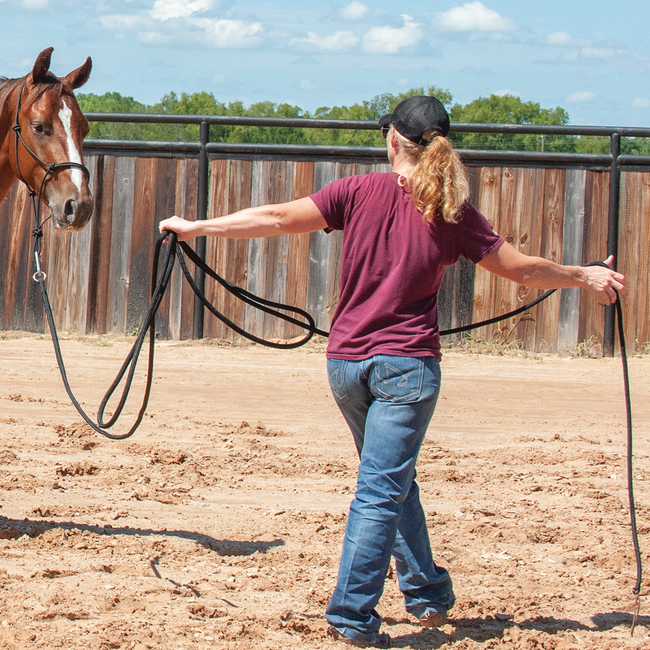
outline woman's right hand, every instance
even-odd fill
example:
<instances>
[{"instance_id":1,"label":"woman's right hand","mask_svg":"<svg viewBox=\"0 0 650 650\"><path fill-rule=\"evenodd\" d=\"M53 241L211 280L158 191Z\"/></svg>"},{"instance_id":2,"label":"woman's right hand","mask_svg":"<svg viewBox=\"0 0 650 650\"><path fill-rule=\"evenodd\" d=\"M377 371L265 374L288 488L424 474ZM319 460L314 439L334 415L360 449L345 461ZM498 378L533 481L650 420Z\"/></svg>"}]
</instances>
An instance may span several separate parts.
<instances>
[{"instance_id":1,"label":"woman's right hand","mask_svg":"<svg viewBox=\"0 0 650 650\"><path fill-rule=\"evenodd\" d=\"M159 225L159 230L161 234L165 231L176 232L178 241L186 241L195 237L198 235L196 221L188 221L177 216L171 216L173 217L161 221Z\"/></svg>"}]
</instances>

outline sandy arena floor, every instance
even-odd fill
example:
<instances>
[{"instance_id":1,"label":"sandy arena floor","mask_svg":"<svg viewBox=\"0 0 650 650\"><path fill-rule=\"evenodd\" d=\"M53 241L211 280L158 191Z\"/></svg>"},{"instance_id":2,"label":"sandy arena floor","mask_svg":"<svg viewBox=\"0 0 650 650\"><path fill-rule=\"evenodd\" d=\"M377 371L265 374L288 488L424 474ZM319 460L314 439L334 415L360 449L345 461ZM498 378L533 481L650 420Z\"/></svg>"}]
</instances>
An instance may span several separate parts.
<instances>
[{"instance_id":1,"label":"sandy arena floor","mask_svg":"<svg viewBox=\"0 0 650 650\"><path fill-rule=\"evenodd\" d=\"M0 484L4 490L0 515L0 645L4 648L66 648L295 650L346 647L327 638L324 610L334 584L348 506L355 486L356 462L352 440L327 388L324 353L318 347L282 353L257 347L231 348L199 343L162 342L157 349L155 383L145 422L131 439L115 443L86 431L64 392L48 339L13 335L0 342ZM626 491L624 403L619 359L527 358L485 356L454 352L444 355L442 396L419 461L419 479L436 559L453 574L458 601L449 623L437 631L422 631L405 612L395 580L390 576L379 609L396 648L439 649L511 648L560 650L650 648L650 600L642 597L640 622L631 637L635 570ZM635 465L638 526L646 570L650 573L650 356L630 359L635 425ZM72 339L64 341L64 353L75 390L92 414L126 354L128 343ZM121 431L138 406L134 400Z\"/></svg>"}]
</instances>

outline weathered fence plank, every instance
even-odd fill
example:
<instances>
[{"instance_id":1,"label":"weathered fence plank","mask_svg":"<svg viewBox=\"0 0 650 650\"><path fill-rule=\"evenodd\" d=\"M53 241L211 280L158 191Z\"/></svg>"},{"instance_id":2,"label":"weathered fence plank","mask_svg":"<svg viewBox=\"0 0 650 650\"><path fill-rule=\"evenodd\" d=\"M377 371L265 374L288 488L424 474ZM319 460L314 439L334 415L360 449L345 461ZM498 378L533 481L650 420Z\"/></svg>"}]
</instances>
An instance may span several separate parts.
<instances>
[{"instance_id":1,"label":"weathered fence plank","mask_svg":"<svg viewBox=\"0 0 650 650\"><path fill-rule=\"evenodd\" d=\"M288 274L288 259L290 243L290 235L282 235L268 238L268 250L266 262L266 273L264 290L262 294L265 298L282 304L286 303L286 290ZM268 169L269 175L264 204L284 203L291 200L295 167L295 161L272 161ZM265 339L282 339L284 332L284 321L266 314L263 318L263 331Z\"/></svg>"},{"instance_id":2,"label":"weathered fence plank","mask_svg":"<svg viewBox=\"0 0 650 650\"><path fill-rule=\"evenodd\" d=\"M522 169L522 199L520 216L519 237L517 245L519 251L528 255L539 256L541 252L541 239L545 174L543 169ZM522 342L525 349L533 351L535 347L535 337L537 321L537 307L519 317L514 332L514 337ZM530 302L542 292L519 284L517 290L517 307Z\"/></svg>"},{"instance_id":3,"label":"weathered fence plank","mask_svg":"<svg viewBox=\"0 0 650 650\"><path fill-rule=\"evenodd\" d=\"M286 299L288 304L304 308L306 303L309 260L309 251L310 233L303 233L290 237L288 259ZM291 199L293 200L309 196L313 192L314 180L314 162L297 162L294 171ZM284 337L290 339L304 334L304 330L288 323L285 324Z\"/></svg>"},{"instance_id":4,"label":"weathered fence plank","mask_svg":"<svg viewBox=\"0 0 650 650\"><path fill-rule=\"evenodd\" d=\"M501 177L501 196L498 231L510 245L518 249L520 236L520 221L522 209L523 191L523 169L511 168L504 168ZM492 287L494 294L492 302L492 314L502 314L511 311L517 306L517 295L518 285L514 283L499 277L495 277ZM513 336L519 317L515 317L504 321L492 327L500 330L505 340L510 340Z\"/></svg>"},{"instance_id":5,"label":"weathered fence plank","mask_svg":"<svg viewBox=\"0 0 650 650\"><path fill-rule=\"evenodd\" d=\"M622 174L621 185L621 217L619 225L620 240L619 245L619 258L618 267L625 274L629 281L628 292L628 299L623 302L623 314L627 332L636 334L637 328L638 300L639 288L637 276L641 251L639 249L642 212L642 190L643 178L642 174L628 174ZM641 254L647 257L647 249Z\"/></svg>"},{"instance_id":6,"label":"weathered fence plank","mask_svg":"<svg viewBox=\"0 0 650 650\"><path fill-rule=\"evenodd\" d=\"M565 206L563 232L562 255L563 264L572 265L582 265L582 254L584 225L586 172L582 170L568 170L566 174ZM574 351L578 342L578 337L580 294L580 288L573 288L561 290L559 322L558 327L558 351Z\"/></svg>"},{"instance_id":7,"label":"weathered fence plank","mask_svg":"<svg viewBox=\"0 0 650 650\"><path fill-rule=\"evenodd\" d=\"M479 179L479 188L477 209L489 220L496 232L500 229L501 184L502 168L482 168ZM495 276L489 273L480 266L476 266L475 271L472 321L477 322L489 318L495 314L494 307L494 288L496 284ZM491 327L484 327L474 331L473 336L482 337L489 341L493 331Z\"/></svg>"},{"instance_id":8,"label":"weathered fence plank","mask_svg":"<svg viewBox=\"0 0 650 650\"><path fill-rule=\"evenodd\" d=\"M557 263L562 263L562 242L566 170L548 169L545 173L544 199L542 219L541 256ZM536 349L540 351L555 351L557 343L560 300L559 291L537 306Z\"/></svg>"},{"instance_id":9,"label":"weathered fence plank","mask_svg":"<svg viewBox=\"0 0 650 650\"><path fill-rule=\"evenodd\" d=\"M642 346L650 341L650 316L647 312L650 308L650 256L648 252L650 248L650 173L642 173L642 197L640 225L637 235L639 240L639 262L637 267L638 271L636 281L638 289L637 294L637 327L634 337L627 327L626 333L627 340L634 341L634 349L645 347L647 352L647 346Z\"/></svg>"},{"instance_id":10,"label":"weathered fence plank","mask_svg":"<svg viewBox=\"0 0 650 650\"><path fill-rule=\"evenodd\" d=\"M181 339L183 286L184 282L182 273L177 263L172 272L169 287L169 326L168 337L175 340ZM184 209L186 194L186 178L187 160L180 159L176 163L176 184L175 189L173 214L178 216L184 214Z\"/></svg>"},{"instance_id":11,"label":"weathered fence plank","mask_svg":"<svg viewBox=\"0 0 650 650\"><path fill-rule=\"evenodd\" d=\"M111 241L110 252L107 327L108 332L122 334L127 333L127 303L129 287L134 189L135 165L135 158L118 157L115 163L113 197L113 217L111 225Z\"/></svg>"},{"instance_id":12,"label":"weathered fence plank","mask_svg":"<svg viewBox=\"0 0 650 650\"><path fill-rule=\"evenodd\" d=\"M267 283L266 279L268 270L266 262L269 254L270 238L255 238L248 241L249 248L246 289L255 295L264 296ZM271 161L260 160L253 162L253 179L251 193L251 207L256 207L268 203L267 198L269 190ZM246 329L258 337L264 337L264 313L250 306L246 306Z\"/></svg>"},{"instance_id":13,"label":"weathered fence plank","mask_svg":"<svg viewBox=\"0 0 650 650\"><path fill-rule=\"evenodd\" d=\"M151 253L153 244L152 227L155 217L155 196L157 189L157 164L160 159L150 158L137 158L135 164L133 210L130 255L130 267L127 301L127 331L135 332L140 329L149 301L149 295L151 260Z\"/></svg>"},{"instance_id":14,"label":"weathered fence plank","mask_svg":"<svg viewBox=\"0 0 650 650\"><path fill-rule=\"evenodd\" d=\"M586 179L585 218L582 263L605 259L607 248L607 228L609 197L609 175L603 172L588 171ZM604 311L596 296L586 291L582 291L580 298L580 317L578 337L579 342L603 341L604 333Z\"/></svg>"},{"instance_id":15,"label":"weathered fence plank","mask_svg":"<svg viewBox=\"0 0 650 650\"><path fill-rule=\"evenodd\" d=\"M159 237L159 222L170 217L175 213L176 203L177 175L178 171L177 161L173 159L163 159L158 161L156 169L154 215L152 227L150 231L151 242L150 249L149 275L151 276L151 270L153 261L154 245ZM158 337L165 339L169 338L170 298L170 291L164 295L155 320L155 330ZM147 295L147 305L149 305L153 287L150 280Z\"/></svg>"},{"instance_id":16,"label":"weathered fence plank","mask_svg":"<svg viewBox=\"0 0 650 650\"><path fill-rule=\"evenodd\" d=\"M4 329L25 329L27 324L26 311L28 303L29 288L28 284L31 280L32 271L31 258L31 234L32 216L31 203L25 187L21 184L14 187L15 209L9 220L9 224L7 241L9 245L5 252L7 256L7 271L5 278L3 325Z\"/></svg>"},{"instance_id":17,"label":"weathered fence plank","mask_svg":"<svg viewBox=\"0 0 650 650\"><path fill-rule=\"evenodd\" d=\"M89 262L88 291L88 313L86 319L86 333L103 333L107 331L107 315L109 288L110 284L109 280L111 253L111 233L113 217L113 195L116 157L110 156L98 156L97 159L94 188L94 197L95 201Z\"/></svg>"},{"instance_id":18,"label":"weathered fence plank","mask_svg":"<svg viewBox=\"0 0 650 650\"><path fill-rule=\"evenodd\" d=\"M210 166L210 186L208 219L211 219L226 215L229 211L229 193L232 186L238 183L239 179L231 179L231 161L223 159L211 161ZM229 264L228 257L228 246L232 240L217 238L207 238L206 262L221 275L226 277L223 272ZM205 287L206 298L222 313L226 313L226 292L215 282L211 278L206 278ZM227 328L214 316L206 310L204 325L204 333L207 337L216 338L227 338Z\"/></svg>"}]
</instances>

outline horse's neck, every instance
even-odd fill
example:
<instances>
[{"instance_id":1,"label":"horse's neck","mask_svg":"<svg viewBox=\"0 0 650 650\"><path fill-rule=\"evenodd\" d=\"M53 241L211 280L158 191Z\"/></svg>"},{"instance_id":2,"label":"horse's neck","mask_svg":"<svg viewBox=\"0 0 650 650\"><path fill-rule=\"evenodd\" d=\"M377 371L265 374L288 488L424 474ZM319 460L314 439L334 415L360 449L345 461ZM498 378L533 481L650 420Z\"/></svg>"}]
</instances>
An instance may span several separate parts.
<instances>
[{"instance_id":1,"label":"horse's neck","mask_svg":"<svg viewBox=\"0 0 650 650\"><path fill-rule=\"evenodd\" d=\"M0 81L0 121L4 126L4 121L9 120L12 124L15 117L15 99L12 93L18 87L22 80L23 79L9 79ZM3 133L4 131L0 133L0 139Z\"/></svg>"},{"instance_id":2,"label":"horse's neck","mask_svg":"<svg viewBox=\"0 0 650 650\"><path fill-rule=\"evenodd\" d=\"M11 168L10 157L13 150L12 146L13 140L13 126L15 118L15 96L14 89L20 84L21 79L0 81L0 200L5 196L13 184L16 178Z\"/></svg>"}]
</instances>

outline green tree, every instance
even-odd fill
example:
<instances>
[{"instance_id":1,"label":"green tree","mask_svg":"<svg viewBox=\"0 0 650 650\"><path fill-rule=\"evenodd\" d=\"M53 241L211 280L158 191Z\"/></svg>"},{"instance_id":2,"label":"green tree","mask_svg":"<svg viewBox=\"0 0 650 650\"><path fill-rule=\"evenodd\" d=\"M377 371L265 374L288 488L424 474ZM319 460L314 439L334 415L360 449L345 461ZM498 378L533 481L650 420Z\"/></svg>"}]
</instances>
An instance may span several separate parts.
<instances>
[{"instance_id":1,"label":"green tree","mask_svg":"<svg viewBox=\"0 0 650 650\"><path fill-rule=\"evenodd\" d=\"M629 155L642 155L646 156L650 155L650 139L641 137L636 138L621 138L621 153ZM609 153L609 138L608 140L606 153Z\"/></svg>"},{"instance_id":2,"label":"green tree","mask_svg":"<svg viewBox=\"0 0 650 650\"><path fill-rule=\"evenodd\" d=\"M123 96L116 92L109 92L102 95L98 95L91 93L85 94L81 93L76 95L79 106L83 112L128 113L147 113L147 106L130 97ZM141 124L98 122L90 122L90 131L88 137L96 139L116 139L120 140L141 139L147 139L144 132L145 125Z\"/></svg>"},{"instance_id":3,"label":"green tree","mask_svg":"<svg viewBox=\"0 0 650 650\"><path fill-rule=\"evenodd\" d=\"M183 92L179 96L173 91L163 96L159 102L147 108L147 112L157 114L196 115L224 115L229 113L227 107L223 102L218 102L212 93L200 92L191 94ZM171 141L199 141L200 125L148 125L149 139ZM226 139L232 127L213 126L211 130L211 136L213 140L221 141Z\"/></svg>"},{"instance_id":4,"label":"green tree","mask_svg":"<svg viewBox=\"0 0 650 650\"><path fill-rule=\"evenodd\" d=\"M498 96L493 94L486 98L479 98L465 105L456 104L452 106L450 113L452 122L482 123L566 125L569 121L569 115L563 108L545 109L535 102L524 102L518 97L511 95ZM548 136L512 134L453 133L451 138L459 148L540 151L561 151L570 152L575 151L575 139L571 136Z\"/></svg>"},{"instance_id":5,"label":"green tree","mask_svg":"<svg viewBox=\"0 0 650 650\"><path fill-rule=\"evenodd\" d=\"M447 108L451 103L453 98L450 92L433 86L417 87L396 95L389 93L380 94L369 100L349 106L330 107L322 107L317 109L314 114L314 118L376 121L382 116L392 111L399 102L411 96L419 95L436 96ZM383 140L378 130L347 130L325 129L310 129L307 135L310 144L316 144L370 146L383 146Z\"/></svg>"},{"instance_id":6,"label":"green tree","mask_svg":"<svg viewBox=\"0 0 650 650\"><path fill-rule=\"evenodd\" d=\"M605 154L610 153L610 137L592 136L578 136L576 139L576 153L593 153L597 154L601 153Z\"/></svg>"},{"instance_id":7,"label":"green tree","mask_svg":"<svg viewBox=\"0 0 650 650\"><path fill-rule=\"evenodd\" d=\"M252 143L287 144L306 144L305 133L306 129L294 127L267 127L245 126L234 126L226 141L231 142ZM236 114L254 117L302 118L311 116L298 107L286 103L278 104L268 101L253 104L249 108L238 113L228 113L232 115Z\"/></svg>"}]
</instances>

